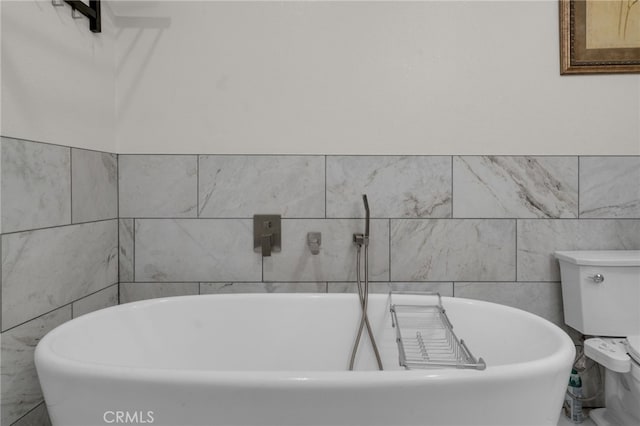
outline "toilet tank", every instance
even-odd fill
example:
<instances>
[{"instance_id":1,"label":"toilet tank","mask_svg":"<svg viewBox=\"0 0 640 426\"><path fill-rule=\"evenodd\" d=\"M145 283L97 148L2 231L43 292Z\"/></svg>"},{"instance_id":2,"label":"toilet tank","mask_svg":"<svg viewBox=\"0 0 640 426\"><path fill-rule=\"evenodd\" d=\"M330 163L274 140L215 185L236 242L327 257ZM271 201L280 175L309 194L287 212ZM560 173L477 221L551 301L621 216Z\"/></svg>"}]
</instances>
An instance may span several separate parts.
<instances>
[{"instance_id":1,"label":"toilet tank","mask_svg":"<svg viewBox=\"0 0 640 426\"><path fill-rule=\"evenodd\" d=\"M559 251L554 254L560 263L565 323L585 335L604 336L624 336L640 334L640 250L610 250L606 251Z\"/></svg>"}]
</instances>

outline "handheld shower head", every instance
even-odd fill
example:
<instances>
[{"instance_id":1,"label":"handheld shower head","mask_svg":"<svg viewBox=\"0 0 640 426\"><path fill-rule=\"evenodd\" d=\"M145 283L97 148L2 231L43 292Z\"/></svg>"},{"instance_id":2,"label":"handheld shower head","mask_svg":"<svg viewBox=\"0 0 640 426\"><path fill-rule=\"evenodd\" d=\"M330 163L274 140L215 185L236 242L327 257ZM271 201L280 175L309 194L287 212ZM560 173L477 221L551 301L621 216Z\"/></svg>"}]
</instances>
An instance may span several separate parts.
<instances>
[{"instance_id":1,"label":"handheld shower head","mask_svg":"<svg viewBox=\"0 0 640 426\"><path fill-rule=\"evenodd\" d=\"M368 195L364 194L362 196L366 213L365 232L365 237L367 238L369 237L370 219L370 211L367 196Z\"/></svg>"},{"instance_id":2,"label":"handheld shower head","mask_svg":"<svg viewBox=\"0 0 640 426\"><path fill-rule=\"evenodd\" d=\"M364 234L360 233L353 233L353 243L359 247L368 246L369 239L370 221L370 211L367 196L368 195L364 194L362 195L365 208L366 215L365 224L365 230Z\"/></svg>"}]
</instances>

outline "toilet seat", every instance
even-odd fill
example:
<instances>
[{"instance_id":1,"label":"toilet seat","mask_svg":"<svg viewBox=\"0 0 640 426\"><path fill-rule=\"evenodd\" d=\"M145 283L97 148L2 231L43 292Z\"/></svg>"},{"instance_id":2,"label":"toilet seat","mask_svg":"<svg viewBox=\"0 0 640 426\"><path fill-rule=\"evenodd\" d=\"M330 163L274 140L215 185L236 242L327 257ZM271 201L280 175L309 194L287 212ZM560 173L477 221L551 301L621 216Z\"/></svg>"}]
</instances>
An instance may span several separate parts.
<instances>
[{"instance_id":1,"label":"toilet seat","mask_svg":"<svg viewBox=\"0 0 640 426\"><path fill-rule=\"evenodd\" d=\"M628 373L631 369L631 359L628 354L627 344L625 339L619 338L613 338L598 337L585 340L584 345L584 351L585 355L610 370L621 373Z\"/></svg>"},{"instance_id":2,"label":"toilet seat","mask_svg":"<svg viewBox=\"0 0 640 426\"><path fill-rule=\"evenodd\" d=\"M632 361L640 366L640 335L633 335L626 338L590 338L585 341L585 354L590 358L613 371L624 373L631 370Z\"/></svg>"},{"instance_id":3,"label":"toilet seat","mask_svg":"<svg viewBox=\"0 0 640 426\"><path fill-rule=\"evenodd\" d=\"M626 344L628 353L631 357L636 363L640 363L640 335L636 335L632 336L628 336L626 340L627 342Z\"/></svg>"}]
</instances>

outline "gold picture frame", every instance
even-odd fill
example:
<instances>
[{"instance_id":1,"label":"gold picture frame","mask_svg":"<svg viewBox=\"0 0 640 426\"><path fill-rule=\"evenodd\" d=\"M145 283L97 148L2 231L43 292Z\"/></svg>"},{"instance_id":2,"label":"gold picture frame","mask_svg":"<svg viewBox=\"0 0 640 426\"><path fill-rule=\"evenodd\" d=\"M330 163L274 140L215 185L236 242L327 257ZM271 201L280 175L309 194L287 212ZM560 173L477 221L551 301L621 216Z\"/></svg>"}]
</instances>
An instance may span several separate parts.
<instances>
[{"instance_id":1,"label":"gold picture frame","mask_svg":"<svg viewBox=\"0 0 640 426\"><path fill-rule=\"evenodd\" d=\"M640 73L640 0L559 0L560 20L560 74L623 73Z\"/></svg>"}]
</instances>

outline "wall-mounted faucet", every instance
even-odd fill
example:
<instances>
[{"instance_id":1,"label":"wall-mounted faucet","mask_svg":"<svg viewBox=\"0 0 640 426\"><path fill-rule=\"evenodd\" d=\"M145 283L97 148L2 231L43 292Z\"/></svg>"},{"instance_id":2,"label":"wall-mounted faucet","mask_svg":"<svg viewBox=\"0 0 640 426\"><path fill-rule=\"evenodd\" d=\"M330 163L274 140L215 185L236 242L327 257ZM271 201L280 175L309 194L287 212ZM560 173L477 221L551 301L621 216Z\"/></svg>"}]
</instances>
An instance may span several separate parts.
<instances>
[{"instance_id":1,"label":"wall-mounted faucet","mask_svg":"<svg viewBox=\"0 0 640 426\"><path fill-rule=\"evenodd\" d=\"M281 252L281 215L254 215L254 252L261 253L263 257L271 256L272 252Z\"/></svg>"}]
</instances>

